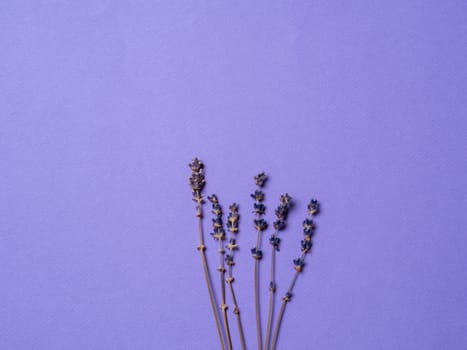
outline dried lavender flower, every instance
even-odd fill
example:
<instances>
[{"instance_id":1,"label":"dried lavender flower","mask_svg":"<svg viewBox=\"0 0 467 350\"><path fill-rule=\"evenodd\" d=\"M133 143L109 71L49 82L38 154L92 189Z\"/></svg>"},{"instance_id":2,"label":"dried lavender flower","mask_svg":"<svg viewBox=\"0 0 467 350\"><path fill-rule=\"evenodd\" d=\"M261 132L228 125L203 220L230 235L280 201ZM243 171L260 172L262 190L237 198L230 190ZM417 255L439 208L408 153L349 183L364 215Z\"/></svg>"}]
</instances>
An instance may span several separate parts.
<instances>
[{"instance_id":1,"label":"dried lavender flower","mask_svg":"<svg viewBox=\"0 0 467 350\"><path fill-rule=\"evenodd\" d=\"M287 291L282 299L281 307L275 324L274 332L270 349L275 350L277 344L278 334L287 303L291 300L294 286L299 274L301 273L305 264L305 257L311 250L312 244L311 240L315 229L315 225L312 218L319 212L319 203L316 199L312 199L307 207L309 217L303 221L303 228L304 238L301 242L301 255L297 258L293 260L293 264L295 272L291 282Z\"/></svg>"},{"instance_id":2,"label":"dried lavender flower","mask_svg":"<svg viewBox=\"0 0 467 350\"><path fill-rule=\"evenodd\" d=\"M264 199L264 192L258 189L254 191L254 193L250 195L254 200L258 202L262 202Z\"/></svg>"},{"instance_id":3,"label":"dried lavender flower","mask_svg":"<svg viewBox=\"0 0 467 350\"><path fill-rule=\"evenodd\" d=\"M287 193L286 194L282 194L280 197L280 201L281 205L282 205L287 208L290 208L291 203L292 199Z\"/></svg>"},{"instance_id":4,"label":"dried lavender flower","mask_svg":"<svg viewBox=\"0 0 467 350\"><path fill-rule=\"evenodd\" d=\"M298 258L293 260L295 270L298 272L301 272L304 265L304 261L302 257L300 257Z\"/></svg>"},{"instance_id":5,"label":"dried lavender flower","mask_svg":"<svg viewBox=\"0 0 467 350\"><path fill-rule=\"evenodd\" d=\"M271 237L269 239L270 244L273 246L276 251L278 251L280 250L279 247L281 239L276 235L271 235Z\"/></svg>"},{"instance_id":6,"label":"dried lavender flower","mask_svg":"<svg viewBox=\"0 0 467 350\"><path fill-rule=\"evenodd\" d=\"M268 240L271 245L270 279L269 288L269 303L267 323L264 345L264 350L268 350L270 341L272 328L272 319L274 311L274 301L276 288L275 269L276 252L280 250L279 247L281 240L278 236L279 231L285 229L287 216L292 203L292 199L287 193L281 195L279 199L279 206L275 210L276 219L273 223L274 230L275 230Z\"/></svg>"},{"instance_id":7,"label":"dried lavender flower","mask_svg":"<svg viewBox=\"0 0 467 350\"><path fill-rule=\"evenodd\" d=\"M235 264L233 255L227 254L226 253L225 260L226 264L230 266L236 265Z\"/></svg>"},{"instance_id":8,"label":"dried lavender flower","mask_svg":"<svg viewBox=\"0 0 467 350\"><path fill-rule=\"evenodd\" d=\"M228 249L231 251L233 251L238 250L238 246L236 242L236 239L232 237L233 238L230 238L229 242L226 247Z\"/></svg>"},{"instance_id":9,"label":"dried lavender flower","mask_svg":"<svg viewBox=\"0 0 467 350\"><path fill-rule=\"evenodd\" d=\"M254 202L254 207L253 214L254 212L257 216L264 215L266 208L264 204L259 202L255 203Z\"/></svg>"},{"instance_id":10,"label":"dried lavender flower","mask_svg":"<svg viewBox=\"0 0 467 350\"><path fill-rule=\"evenodd\" d=\"M263 219L261 218L259 219L254 219L254 223L255 229L259 232L266 230L268 226L267 222Z\"/></svg>"},{"instance_id":11,"label":"dried lavender flower","mask_svg":"<svg viewBox=\"0 0 467 350\"><path fill-rule=\"evenodd\" d=\"M228 231L234 234L238 233L239 229L238 227L239 221L238 206L235 202L229 206L229 212L227 220L227 227Z\"/></svg>"},{"instance_id":12,"label":"dried lavender flower","mask_svg":"<svg viewBox=\"0 0 467 350\"><path fill-rule=\"evenodd\" d=\"M312 243L310 239L305 239L301 241L301 249L302 253L307 253L311 250L312 246Z\"/></svg>"},{"instance_id":13,"label":"dried lavender flower","mask_svg":"<svg viewBox=\"0 0 467 350\"><path fill-rule=\"evenodd\" d=\"M305 234L312 234L315 228L315 226L313 220L310 218L306 218L303 222L303 229Z\"/></svg>"},{"instance_id":14,"label":"dried lavender flower","mask_svg":"<svg viewBox=\"0 0 467 350\"><path fill-rule=\"evenodd\" d=\"M199 243L197 248L199 252L204 273L210 301L221 348L223 350L225 349L224 338L221 329L218 312L215 303L215 297L207 263L205 249L203 227L201 220L202 220L202 206L204 202L202 191L205 185L204 169L204 165L198 158L194 158L188 165L192 172L189 178L189 184L193 195L193 199L196 203L196 215L198 223L198 227Z\"/></svg>"},{"instance_id":15,"label":"dried lavender flower","mask_svg":"<svg viewBox=\"0 0 467 350\"><path fill-rule=\"evenodd\" d=\"M189 164L190 169L191 167L192 172L196 172L195 173L199 172L204 168L204 164L197 158L195 157Z\"/></svg>"},{"instance_id":16,"label":"dried lavender flower","mask_svg":"<svg viewBox=\"0 0 467 350\"><path fill-rule=\"evenodd\" d=\"M263 256L260 246L262 232L267 229L268 225L262 216L265 214L266 208L262 202L264 201L264 193L261 189L267 181L266 173L262 172L255 176L254 177L254 181L257 187L256 191L251 196L255 201L253 207L255 215L255 219L253 220L254 226L257 232L256 244L254 248L251 249L252 256L254 259L254 297L256 320L256 327L258 346L258 350L262 350L262 335L260 315L259 288L259 262Z\"/></svg>"},{"instance_id":17,"label":"dried lavender flower","mask_svg":"<svg viewBox=\"0 0 467 350\"><path fill-rule=\"evenodd\" d=\"M262 172L260 173L254 177L255 184L259 187L264 187L265 182L267 181L267 177L265 173L266 172Z\"/></svg>"},{"instance_id":18,"label":"dried lavender flower","mask_svg":"<svg viewBox=\"0 0 467 350\"><path fill-rule=\"evenodd\" d=\"M189 164L190 169L191 167L192 173L189 179L189 184L193 193L194 197L193 199L196 201L200 200L202 198L198 198L205 185L205 179L203 170L204 166L202 162L197 158L194 158Z\"/></svg>"},{"instance_id":19,"label":"dried lavender flower","mask_svg":"<svg viewBox=\"0 0 467 350\"><path fill-rule=\"evenodd\" d=\"M318 213L320 208L319 202L315 199L312 199L309 204L308 207L308 212L310 216L312 216Z\"/></svg>"},{"instance_id":20,"label":"dried lavender flower","mask_svg":"<svg viewBox=\"0 0 467 350\"><path fill-rule=\"evenodd\" d=\"M235 237L239 231L239 219L238 206L235 202L229 206L229 212L227 220L227 228L231 235L229 242L226 247L230 251L225 257L225 261L227 265L228 269L228 277L226 278L226 282L229 287L230 293L232 299L233 307L233 313L235 314L237 322L237 326L240 338L240 342L242 350L246 350L245 340L244 336L242 323L241 321L240 312L234 290L233 285L234 280L232 268L235 264L234 257L234 253L238 248Z\"/></svg>"},{"instance_id":21,"label":"dried lavender flower","mask_svg":"<svg viewBox=\"0 0 467 350\"><path fill-rule=\"evenodd\" d=\"M233 264L233 256L224 257L225 252L224 248L225 232L222 217L222 208L216 195L213 194L207 198L212 203L212 212L214 215L212 222L213 231L211 234L216 241L219 241L219 260L220 264L217 270L220 272L221 295L221 302L220 309L223 319L224 330L226 337L227 346L229 350L232 350L232 345L229 324L227 314L227 310L225 290L225 273L226 271L224 263L225 261L228 265Z\"/></svg>"},{"instance_id":22,"label":"dried lavender flower","mask_svg":"<svg viewBox=\"0 0 467 350\"><path fill-rule=\"evenodd\" d=\"M254 200L253 207L253 226L256 232L256 246L250 250L254 261L254 288L256 323L256 329L258 344L258 350L275 350L280 327L287 304L292 298L294 285L305 264L305 257L311 250L313 245L312 238L316 228L313 218L320 210L320 204L316 199L312 199L307 206L308 217L302 222L303 238L300 242L301 255L293 261L294 274L291 282L283 297L280 309L275 323L274 332L270 332L273 330L274 298L276 289L275 272L275 254L279 251L281 240L278 233L286 228L289 211L293 203L292 199L287 193L280 195L279 204L274 211L275 217L271 224L274 231L269 239L271 250L271 275L269 286L270 293L268 319L264 343L261 332L259 292L259 263L263 257L263 252L261 248L261 236L268 228L268 223L265 219L266 207L264 201L265 195L263 189L268 179L266 173L262 172L253 177L256 188L250 196ZM212 227L211 235L219 245L218 251L220 264L218 268L221 286L221 302L218 309L215 305L215 298L205 254L202 219L202 207L204 203L204 197L202 192L206 184L204 172L204 164L195 157L189 164L191 171L189 178L189 183L196 206L196 215L198 220L199 242L198 248L201 258L222 350L232 350L232 344L227 315L227 307L225 297L225 285L229 288L239 333L242 350L246 349L240 314L233 286L234 279L232 271L235 264L235 252L238 248L236 237L239 231L239 209L236 203L231 204L224 225L223 212L218 197L214 194L207 197L212 206L211 212L213 216L211 221ZM220 331L222 322L224 331ZM218 314L219 310L222 317L222 321Z\"/></svg>"},{"instance_id":23,"label":"dried lavender flower","mask_svg":"<svg viewBox=\"0 0 467 350\"><path fill-rule=\"evenodd\" d=\"M254 247L254 248L251 249L252 257L257 260L261 260L263 255L261 250L258 249Z\"/></svg>"}]
</instances>

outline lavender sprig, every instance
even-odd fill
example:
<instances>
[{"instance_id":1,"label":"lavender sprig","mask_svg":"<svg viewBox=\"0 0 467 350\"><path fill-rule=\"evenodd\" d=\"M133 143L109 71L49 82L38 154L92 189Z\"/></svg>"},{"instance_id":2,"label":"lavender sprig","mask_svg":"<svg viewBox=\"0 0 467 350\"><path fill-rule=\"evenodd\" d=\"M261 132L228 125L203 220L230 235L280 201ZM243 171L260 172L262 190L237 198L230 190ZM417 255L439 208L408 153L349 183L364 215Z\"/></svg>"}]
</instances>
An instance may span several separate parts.
<instances>
[{"instance_id":1,"label":"lavender sprig","mask_svg":"<svg viewBox=\"0 0 467 350\"><path fill-rule=\"evenodd\" d=\"M300 243L301 255L293 260L294 274L286 292L283 297L277 319L274 310L276 290L275 269L277 252L279 252L281 240L278 233L285 229L287 217L292 204L290 196L286 194L281 195L279 206L274 210L275 218L271 225L274 231L268 240L271 246L271 261L269 291L269 308L265 338L263 343L261 328L259 289L259 269L263 254L261 247L262 234L268 227L268 223L264 218L266 211L263 188L267 180L267 175L263 172L254 177L256 188L251 196L254 200L253 207L253 225L256 232L256 245L251 250L254 261L254 294L256 321L256 329L258 344L258 350L275 350L281 325L288 302L290 302L295 284L305 265L305 258L312 248L312 239L315 229L314 217L319 211L320 207L318 202L312 198L307 208L308 216L303 222L303 232L304 236ZM189 164L191 172L189 183L196 206L196 214L198 225L199 243L197 247L199 251L214 318L222 350L232 350L232 342L227 314L226 295L226 284L230 291L233 307L233 312L236 318L242 350L246 349L240 313L233 286L233 267L235 263L235 252L238 248L236 237L239 231L239 216L238 205L234 203L229 206L229 212L224 226L222 208L216 195L207 197L212 205L212 236L219 244L219 272L221 287L221 301L217 308L216 297L206 259L206 249L202 224L204 197L202 192L206 184L204 173L204 165L199 159L195 158ZM225 237L228 230L230 237ZM276 318L275 323L272 318Z\"/></svg>"},{"instance_id":2,"label":"lavender sprig","mask_svg":"<svg viewBox=\"0 0 467 350\"><path fill-rule=\"evenodd\" d=\"M264 200L264 192L261 190L264 186L267 179L267 175L263 172L253 177L257 188L251 196L255 201L253 206L255 215L254 223L254 227L257 232L256 246L250 250L254 259L254 299L255 303L256 325L258 348L258 350L262 350L262 338L260 312L259 291L259 262L262 258L263 254L260 248L261 240L261 233L267 229L268 225L266 221L263 218L266 208L263 202Z\"/></svg>"},{"instance_id":3,"label":"lavender sprig","mask_svg":"<svg viewBox=\"0 0 467 350\"><path fill-rule=\"evenodd\" d=\"M233 284L234 280L232 269L235 264L234 257L234 253L238 248L235 237L239 231L239 220L240 216L238 212L238 206L235 202L229 206L229 212L227 220L227 230L232 234L226 247L230 252L225 256L225 260L228 267L228 276L226 279L226 283L228 284L234 308L233 312L236 316L237 325L239 333L242 350L246 350L245 339L242 325L241 321L240 312L237 301L234 291Z\"/></svg>"},{"instance_id":4,"label":"lavender sprig","mask_svg":"<svg viewBox=\"0 0 467 350\"><path fill-rule=\"evenodd\" d=\"M303 271L304 263L306 255L311 251L312 243L312 237L316 227L313 221L313 217L319 212L320 205L316 199L312 199L307 207L309 216L303 222L303 228L304 238L301 242L301 256L293 260L294 268L295 271L291 282L287 291L282 299L281 307L276 321L270 350L275 350L277 343L278 335L287 303L291 301L293 289L299 274Z\"/></svg>"},{"instance_id":5,"label":"lavender sprig","mask_svg":"<svg viewBox=\"0 0 467 350\"><path fill-rule=\"evenodd\" d=\"M269 288L269 301L268 318L264 343L264 350L267 350L269 346L272 327L272 319L274 311L274 298L276 289L275 272L275 262L276 252L280 251L279 247L281 240L278 236L279 231L284 230L286 226L286 221L289 210L292 204L290 196L287 193L280 196L280 203L275 211L276 219L273 223L274 231L269 240L271 247L270 279Z\"/></svg>"},{"instance_id":6,"label":"lavender sprig","mask_svg":"<svg viewBox=\"0 0 467 350\"><path fill-rule=\"evenodd\" d=\"M219 242L219 250L218 248L220 263L218 269L220 275L221 295L221 299L220 310L222 314L225 334L226 336L227 346L229 350L232 350L232 345L229 325L228 321L227 312L228 306L226 305L225 280L225 273L226 271L224 263L224 256L225 252L224 248L225 232L223 223L222 218L222 208L219 203L217 196L215 194L208 196L208 200L212 203L212 213L214 217L212 221L213 232L211 234L214 239Z\"/></svg>"},{"instance_id":7,"label":"lavender sprig","mask_svg":"<svg viewBox=\"0 0 467 350\"><path fill-rule=\"evenodd\" d=\"M216 307L215 296L213 290L212 282L210 276L205 253L206 247L204 243L204 237L202 223L202 219L203 215L202 210L202 206L205 201L202 192L205 185L204 164L197 158L195 158L188 164L192 172L189 178L189 184L193 195L193 199L196 203L196 214L198 225L199 244L197 248L200 254L201 261L203 268L205 279L211 304L221 348L223 350L225 349L224 340L220 325L218 312Z\"/></svg>"}]
</instances>

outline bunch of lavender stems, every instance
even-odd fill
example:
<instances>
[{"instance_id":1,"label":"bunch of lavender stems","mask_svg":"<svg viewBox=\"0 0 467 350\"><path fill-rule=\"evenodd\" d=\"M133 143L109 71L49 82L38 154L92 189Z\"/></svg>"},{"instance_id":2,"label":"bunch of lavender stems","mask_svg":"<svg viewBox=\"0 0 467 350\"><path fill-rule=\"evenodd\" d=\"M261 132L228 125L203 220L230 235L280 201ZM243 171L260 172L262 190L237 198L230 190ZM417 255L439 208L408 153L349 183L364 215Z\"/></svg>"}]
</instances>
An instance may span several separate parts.
<instances>
[{"instance_id":1,"label":"bunch of lavender stems","mask_svg":"<svg viewBox=\"0 0 467 350\"><path fill-rule=\"evenodd\" d=\"M294 287L299 274L302 272L306 255L311 251L312 243L312 239L315 229L315 225L313 221L313 216L319 212L319 204L316 199L312 199L308 206L308 213L309 217L306 218L303 223L303 228L304 238L301 242L301 254L299 258L293 260L295 272L294 273L290 284L287 291L282 299L281 306L275 325L270 350L276 350L278 335L285 310L287 303L291 300Z\"/></svg>"},{"instance_id":2,"label":"bunch of lavender stems","mask_svg":"<svg viewBox=\"0 0 467 350\"><path fill-rule=\"evenodd\" d=\"M225 335L226 336L227 346L229 350L232 350L232 345L227 313L228 308L226 304L225 281L225 273L226 271L224 263L224 256L225 252L224 248L225 232L222 219L222 208L219 203L217 196L213 194L214 195L208 196L208 200L212 203L212 212L214 216L212 220L213 231L211 234L214 239L219 242L219 246L218 250L219 254L219 265L218 270L220 274L221 298L220 310L222 315Z\"/></svg>"},{"instance_id":3,"label":"bunch of lavender stems","mask_svg":"<svg viewBox=\"0 0 467 350\"><path fill-rule=\"evenodd\" d=\"M233 285L234 279L232 269L235 264L234 257L234 251L238 249L235 236L239 233L239 219L238 206L235 202L229 206L229 214L227 220L227 229L231 234L227 248L229 251L225 258L226 263L228 267L228 276L226 279L226 283L228 284L232 300L233 306L233 312L236 317L237 325L240 338L240 342L242 350L246 350L245 340L241 321L240 312L237 301L234 291Z\"/></svg>"},{"instance_id":4,"label":"bunch of lavender stems","mask_svg":"<svg viewBox=\"0 0 467 350\"><path fill-rule=\"evenodd\" d=\"M262 337L260 313L259 288L259 263L262 258L261 243L261 233L267 229L268 225L263 217L265 213L266 208L263 202L264 200L264 193L261 189L263 188L267 178L266 174L263 172L254 177L257 188L251 196L255 201L254 206L255 219L254 220L254 226L257 232L256 246L250 250L254 259L254 297L256 321L257 340L258 346L258 350L262 350Z\"/></svg>"},{"instance_id":5,"label":"bunch of lavender stems","mask_svg":"<svg viewBox=\"0 0 467 350\"><path fill-rule=\"evenodd\" d=\"M286 226L286 221L291 204L291 197L287 193L280 196L280 203L275 211L276 219L273 223L274 231L269 240L271 247L270 273L269 294L269 302L268 315L265 339L264 340L264 350L269 348L270 339L272 327L272 319L273 317L276 286L275 275L275 266L276 250L278 253L281 239L278 236L279 231L284 230Z\"/></svg>"},{"instance_id":6,"label":"bunch of lavender stems","mask_svg":"<svg viewBox=\"0 0 467 350\"><path fill-rule=\"evenodd\" d=\"M239 231L239 220L238 205L234 203L229 206L229 213L227 219L227 229L230 234L228 245L224 245L226 234L222 218L223 212L216 194L207 197L211 203L213 216L212 223L213 230L211 234L215 240L219 242L219 272L221 288L221 302L218 309L216 305L216 300L206 258L202 220L204 199L202 192L205 186L204 165L199 159L195 158L188 164L192 172L189 178L189 182L196 206L196 214L198 225L199 244L196 248L199 252L219 340L222 350L232 350L232 344L227 312L228 308L226 304L226 284L228 285L233 305L233 313L235 314L242 350L246 350L244 334L238 305L233 286L234 279L232 269L235 264L234 253L238 248L236 241L236 236ZM295 270L292 279L282 300L280 309L275 323L273 323L276 283L275 276L276 254L279 250L281 240L278 235L285 227L289 210L292 204L290 195L286 194L280 195L280 203L275 211L276 219L273 223L274 231L270 238L271 250L268 318L264 343L262 337L260 311L259 288L259 263L263 256L261 248L261 241L262 233L269 227L264 218L265 211L263 187L268 178L263 172L254 177L257 188L251 196L254 200L254 226L257 234L255 247L250 250L254 259L254 296L258 350L276 350L279 332L287 304L292 299L292 293L298 277L302 271L305 264L305 257L311 251L312 239L315 229L313 219L319 210L319 204L316 199L311 200L308 206L308 216L303 222L303 229L304 237L301 243L301 254L298 258L293 260ZM218 314L222 313L222 323ZM227 255L225 249L229 249Z\"/></svg>"},{"instance_id":7,"label":"bunch of lavender stems","mask_svg":"<svg viewBox=\"0 0 467 350\"><path fill-rule=\"evenodd\" d=\"M202 265L211 305L214 317L221 348L223 350L225 349L224 340L221 329L213 291L212 282L210 277L205 254L206 247L204 243L204 236L202 224L202 216L203 218L202 206L204 202L202 191L205 185L204 168L204 164L199 159L195 158L188 164L192 172L189 178L189 184L193 195L193 199L196 203L196 214L198 225L199 244L196 249L199 251Z\"/></svg>"}]
</instances>

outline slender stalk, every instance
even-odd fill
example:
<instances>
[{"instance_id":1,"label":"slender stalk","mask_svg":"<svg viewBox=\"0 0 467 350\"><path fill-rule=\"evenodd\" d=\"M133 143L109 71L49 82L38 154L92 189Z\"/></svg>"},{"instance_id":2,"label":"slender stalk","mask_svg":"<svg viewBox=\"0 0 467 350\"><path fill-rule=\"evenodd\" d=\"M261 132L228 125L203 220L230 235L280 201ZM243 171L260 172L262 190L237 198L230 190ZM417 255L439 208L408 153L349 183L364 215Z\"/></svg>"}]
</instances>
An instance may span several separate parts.
<instances>
[{"instance_id":1,"label":"slender stalk","mask_svg":"<svg viewBox=\"0 0 467 350\"><path fill-rule=\"evenodd\" d=\"M255 314L257 337L258 350L262 350L262 336L260 312L259 287L259 263L262 257L262 253L259 248L260 246L261 230L257 229L257 236L255 249L256 255L254 255L255 260L254 263L254 292Z\"/></svg>"},{"instance_id":2,"label":"slender stalk","mask_svg":"<svg viewBox=\"0 0 467 350\"><path fill-rule=\"evenodd\" d=\"M199 244L196 249L199 251L210 301L221 348L223 350L225 349L224 338L221 329L218 312L216 306L215 297L207 263L205 251L206 247L204 243L204 236L202 222L203 213L202 210L202 205L204 202L202 191L205 185L204 168L204 164L199 159L195 158L190 162L189 166L192 171L192 173L189 179L189 184L193 195L193 199L196 203L196 213L198 228Z\"/></svg>"},{"instance_id":3,"label":"slender stalk","mask_svg":"<svg viewBox=\"0 0 467 350\"><path fill-rule=\"evenodd\" d=\"M269 290L269 299L268 318L264 343L264 350L268 350L269 346L272 329L272 323L274 311L275 294L276 290L275 269L276 251L279 251L280 239L278 236L279 231L284 229L286 226L286 221L288 214L288 212L292 204L290 196L287 193L280 196L280 203L275 211L276 219L273 224L275 230L269 240L271 247L270 277Z\"/></svg>"},{"instance_id":4,"label":"slender stalk","mask_svg":"<svg viewBox=\"0 0 467 350\"><path fill-rule=\"evenodd\" d=\"M230 211L228 216L227 225L228 230L232 235L227 246L229 250L229 254L227 255L225 260L228 266L226 282L229 287L230 293L232 299L233 307L233 312L236 317L237 326L240 338L240 342L242 350L246 350L245 340L240 314L240 312L235 294L233 286L234 279L233 275L234 255L234 251L238 249L234 236L239 232L238 224L239 222L238 205L234 203L228 207Z\"/></svg>"},{"instance_id":5,"label":"slender stalk","mask_svg":"<svg viewBox=\"0 0 467 350\"><path fill-rule=\"evenodd\" d=\"M213 194L214 195L208 196L208 200L212 203L212 213L214 214L214 218L212 220L213 227L213 231L211 234L215 240L219 242L219 265L218 269L219 273L221 290L221 303L219 307L222 315L223 324L224 328L224 333L226 337L226 341L228 350L232 350L232 345L229 324L228 320L227 313L228 308L226 304L225 272L226 272L224 261L224 256L225 252L224 247L225 234L224 225L222 219L222 208L219 203L217 196Z\"/></svg>"},{"instance_id":6,"label":"slender stalk","mask_svg":"<svg viewBox=\"0 0 467 350\"><path fill-rule=\"evenodd\" d=\"M261 189L268 178L264 172L255 176L254 179L258 189L250 196L255 199L254 208L254 212L256 216L254 220L254 225L257 232L256 245L251 251L252 252L252 256L255 260L254 265L254 300L255 306L256 326L258 350L262 350L262 336L260 310L259 283L259 262L262 258L262 252L260 248L261 242L261 233L268 228L267 222L262 217L264 214L266 209L263 203L264 199L264 194Z\"/></svg>"},{"instance_id":7,"label":"slender stalk","mask_svg":"<svg viewBox=\"0 0 467 350\"><path fill-rule=\"evenodd\" d=\"M204 237L201 220L202 216L201 205L202 200L198 192L197 214L198 222L199 240L199 244L197 248L200 254L202 264L206 283L209 295L211 305L215 321L217 331L221 347L222 350L226 349L225 348L224 341L221 329L214 296L211 278L210 277L206 259L205 252L206 247L204 244Z\"/></svg>"},{"instance_id":8,"label":"slender stalk","mask_svg":"<svg viewBox=\"0 0 467 350\"><path fill-rule=\"evenodd\" d=\"M309 217L303 221L303 226L304 238L301 242L301 254L299 258L293 260L295 271L287 291L282 299L281 307L275 324L270 350L274 350L276 349L279 332L287 304L291 299L293 294L292 293L299 274L302 272L306 255L311 251L312 245L312 237L314 233L315 227L312 217L319 211L319 203L313 198L308 205L308 211Z\"/></svg>"},{"instance_id":9,"label":"slender stalk","mask_svg":"<svg viewBox=\"0 0 467 350\"><path fill-rule=\"evenodd\" d=\"M240 313L240 312L232 283L233 283L234 279L233 277L228 277L226 280L227 284L228 284L231 295L233 302L234 308L233 312L236 316L236 320L240 338L240 342L242 349L242 350L246 350L245 339L241 320Z\"/></svg>"},{"instance_id":10,"label":"slender stalk","mask_svg":"<svg viewBox=\"0 0 467 350\"><path fill-rule=\"evenodd\" d=\"M260 311L259 290L259 260L255 260L254 267L254 299L255 305L256 325L257 337L258 349L261 350L262 346L262 335L261 326Z\"/></svg>"},{"instance_id":11,"label":"slender stalk","mask_svg":"<svg viewBox=\"0 0 467 350\"><path fill-rule=\"evenodd\" d=\"M281 324L286 307L287 303L291 300L293 289L296 281L299 274L299 271L295 271L292 280L286 293L282 299L281 306L275 325L273 334L271 344L270 350L275 350L276 348L278 336Z\"/></svg>"},{"instance_id":12,"label":"slender stalk","mask_svg":"<svg viewBox=\"0 0 467 350\"><path fill-rule=\"evenodd\" d=\"M274 304L276 287L275 280L275 261L276 249L273 248L271 258L270 274L269 295L269 300L268 315L266 333L264 343L264 350L268 349L270 341L270 337L272 325L272 321L274 309Z\"/></svg>"},{"instance_id":13,"label":"slender stalk","mask_svg":"<svg viewBox=\"0 0 467 350\"><path fill-rule=\"evenodd\" d=\"M220 263L219 270L220 274L221 294L221 303L220 307L222 314L223 318L224 328L227 340L227 345L229 350L232 350L232 345L230 332L227 314L226 296L225 287L225 278L224 255L225 251L224 249L223 240L219 240L220 248L219 246Z\"/></svg>"}]
</instances>

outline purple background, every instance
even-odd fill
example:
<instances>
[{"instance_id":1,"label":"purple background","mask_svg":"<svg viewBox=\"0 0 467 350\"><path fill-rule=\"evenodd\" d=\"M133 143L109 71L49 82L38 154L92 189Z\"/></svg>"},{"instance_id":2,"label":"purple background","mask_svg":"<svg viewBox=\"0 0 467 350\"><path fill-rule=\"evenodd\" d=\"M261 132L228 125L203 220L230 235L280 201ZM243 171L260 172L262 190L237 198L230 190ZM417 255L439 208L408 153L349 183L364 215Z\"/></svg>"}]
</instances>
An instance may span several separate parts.
<instances>
[{"instance_id":1,"label":"purple background","mask_svg":"<svg viewBox=\"0 0 467 350\"><path fill-rule=\"evenodd\" d=\"M262 169L272 175L267 187L268 219L280 193L287 192L297 199L279 257L279 296L291 277L291 261L299 252L300 226L309 196L317 196L323 204L313 253L286 313L279 342L280 349L467 349L467 176L467 66L467 3L463 1L298 1L266 2L188 1L1 1L0 6L0 349L216 349L218 345L197 251L196 220L187 181L189 160L196 155L206 162L207 193L216 192L225 206L232 201L239 201L242 214L236 284L249 348L254 349L255 334L252 308L251 207L252 176ZM207 237L212 268L215 254L214 242ZM265 312L267 292L262 292Z\"/></svg>"}]
</instances>

